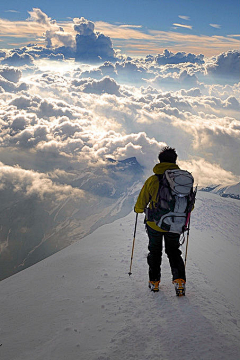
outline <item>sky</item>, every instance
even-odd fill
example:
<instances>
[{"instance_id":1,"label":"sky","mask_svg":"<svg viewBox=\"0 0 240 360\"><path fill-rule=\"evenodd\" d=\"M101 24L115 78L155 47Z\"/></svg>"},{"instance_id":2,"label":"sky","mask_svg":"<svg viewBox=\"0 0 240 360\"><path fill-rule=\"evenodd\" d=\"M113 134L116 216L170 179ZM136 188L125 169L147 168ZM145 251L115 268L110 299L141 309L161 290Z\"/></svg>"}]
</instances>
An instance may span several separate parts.
<instances>
[{"instance_id":1,"label":"sky","mask_svg":"<svg viewBox=\"0 0 240 360\"><path fill-rule=\"evenodd\" d=\"M197 54L202 53L206 56L213 56L225 51L239 47L239 27L240 9L239 2L235 0L228 2L222 0L218 1L164 0L126 0L116 1L110 0L68 1L67 8L64 1L29 1L19 2L11 0L0 4L0 39L1 48L9 48L26 44L36 40L36 31L41 38L41 31L37 29L29 29L29 12L34 8L39 8L51 18L55 20L66 29L74 17L83 17L95 23L96 29L111 37L114 47L131 56L140 56L144 54L157 54L166 48L175 51L179 49ZM17 33L15 26L17 24Z\"/></svg>"}]
</instances>

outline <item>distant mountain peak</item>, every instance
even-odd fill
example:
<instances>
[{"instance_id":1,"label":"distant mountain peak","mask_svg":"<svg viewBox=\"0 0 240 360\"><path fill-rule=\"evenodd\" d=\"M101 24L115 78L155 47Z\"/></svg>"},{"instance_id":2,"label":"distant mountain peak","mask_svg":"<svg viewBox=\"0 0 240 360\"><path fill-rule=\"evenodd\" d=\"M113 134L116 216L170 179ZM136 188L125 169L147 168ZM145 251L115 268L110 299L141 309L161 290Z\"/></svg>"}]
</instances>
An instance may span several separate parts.
<instances>
[{"instance_id":1,"label":"distant mountain peak","mask_svg":"<svg viewBox=\"0 0 240 360\"><path fill-rule=\"evenodd\" d=\"M119 169L121 168L127 170L125 169L129 169L134 168L134 171L142 172L143 170L143 168L139 163L136 158L137 157L132 157L122 160L116 160L111 158L107 158L107 160L112 164L107 166L109 168L113 168Z\"/></svg>"},{"instance_id":2,"label":"distant mountain peak","mask_svg":"<svg viewBox=\"0 0 240 360\"><path fill-rule=\"evenodd\" d=\"M106 158L107 161L114 163L121 163L125 164L132 163L138 164L140 165L137 160L136 157L132 157L122 160L116 160L112 158L108 157L110 158Z\"/></svg>"}]
</instances>

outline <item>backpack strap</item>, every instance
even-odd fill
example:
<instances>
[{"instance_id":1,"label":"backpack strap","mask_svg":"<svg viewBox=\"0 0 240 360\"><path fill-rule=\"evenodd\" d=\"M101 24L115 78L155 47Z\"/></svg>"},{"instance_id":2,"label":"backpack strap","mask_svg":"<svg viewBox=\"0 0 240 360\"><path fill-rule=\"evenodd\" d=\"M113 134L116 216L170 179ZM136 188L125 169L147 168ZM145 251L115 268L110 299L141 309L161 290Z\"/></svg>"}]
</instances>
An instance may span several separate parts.
<instances>
[{"instance_id":1,"label":"backpack strap","mask_svg":"<svg viewBox=\"0 0 240 360\"><path fill-rule=\"evenodd\" d=\"M160 201L159 200L160 194L160 190L162 185L163 175L165 174L155 174L155 176L157 176L159 182L158 193L157 191L156 202Z\"/></svg>"},{"instance_id":2,"label":"backpack strap","mask_svg":"<svg viewBox=\"0 0 240 360\"><path fill-rule=\"evenodd\" d=\"M166 178L165 173L161 174L155 174L158 178L159 182L159 186L157 194L154 205L152 201L152 212L154 217L158 217L159 215L159 211L161 214L163 210L164 214L165 212L172 211L174 207L175 200L173 196L172 195L170 186Z\"/></svg>"}]
</instances>

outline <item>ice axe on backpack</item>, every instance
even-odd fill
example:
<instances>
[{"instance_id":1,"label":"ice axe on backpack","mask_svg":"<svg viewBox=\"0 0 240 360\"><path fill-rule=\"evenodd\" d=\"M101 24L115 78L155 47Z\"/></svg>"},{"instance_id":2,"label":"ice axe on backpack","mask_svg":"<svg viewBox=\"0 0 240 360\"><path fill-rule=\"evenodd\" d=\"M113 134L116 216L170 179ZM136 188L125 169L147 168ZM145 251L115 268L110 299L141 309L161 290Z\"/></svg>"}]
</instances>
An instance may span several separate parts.
<instances>
[{"instance_id":1,"label":"ice axe on backpack","mask_svg":"<svg viewBox=\"0 0 240 360\"><path fill-rule=\"evenodd\" d=\"M135 240L136 233L137 223L138 213L136 213L136 218L135 223L134 234L133 239L132 252L131 256L130 269L128 275L130 276L132 274L131 270L132 266L133 254L134 250Z\"/></svg>"},{"instance_id":2,"label":"ice axe on backpack","mask_svg":"<svg viewBox=\"0 0 240 360\"><path fill-rule=\"evenodd\" d=\"M197 192L198 184L195 188L194 192L193 203L191 205L192 207L190 212L188 214L186 221L185 228L187 231L187 237L185 253L185 258L184 263L185 269L186 267L187 256L188 246L189 239L190 225L191 212L193 209L193 207L194 205Z\"/></svg>"},{"instance_id":3,"label":"ice axe on backpack","mask_svg":"<svg viewBox=\"0 0 240 360\"><path fill-rule=\"evenodd\" d=\"M189 212L189 216L187 220L188 221L187 232L187 238L186 245L185 254L184 267L186 268L187 255L188 247L189 238L190 226L190 214Z\"/></svg>"}]
</instances>

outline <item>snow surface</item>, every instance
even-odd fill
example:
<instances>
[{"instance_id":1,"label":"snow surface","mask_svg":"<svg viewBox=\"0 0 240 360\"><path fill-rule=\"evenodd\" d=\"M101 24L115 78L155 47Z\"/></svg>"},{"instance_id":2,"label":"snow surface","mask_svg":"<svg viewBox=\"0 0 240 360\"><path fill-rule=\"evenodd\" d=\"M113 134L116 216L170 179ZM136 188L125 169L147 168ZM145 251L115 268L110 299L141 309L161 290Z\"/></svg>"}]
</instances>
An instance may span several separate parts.
<instances>
[{"instance_id":1,"label":"snow surface","mask_svg":"<svg viewBox=\"0 0 240 360\"><path fill-rule=\"evenodd\" d=\"M240 204L238 200L223 198L209 193L199 192L196 206L192 215L187 262L187 290L186 297L176 298L171 280L170 269L165 253L163 259L161 290L158 294L150 292L147 286L148 280L146 260L147 252L147 238L142 220L143 216L139 215L131 277L128 276L132 246L135 217L134 213L111 224L105 225L83 239L33 266L1 282L0 317L0 360L61 360L66 359L77 360L212 360L239 360L240 348L240 311L239 307L240 291L239 261L240 231L239 226Z\"/></svg>"}]
</instances>

